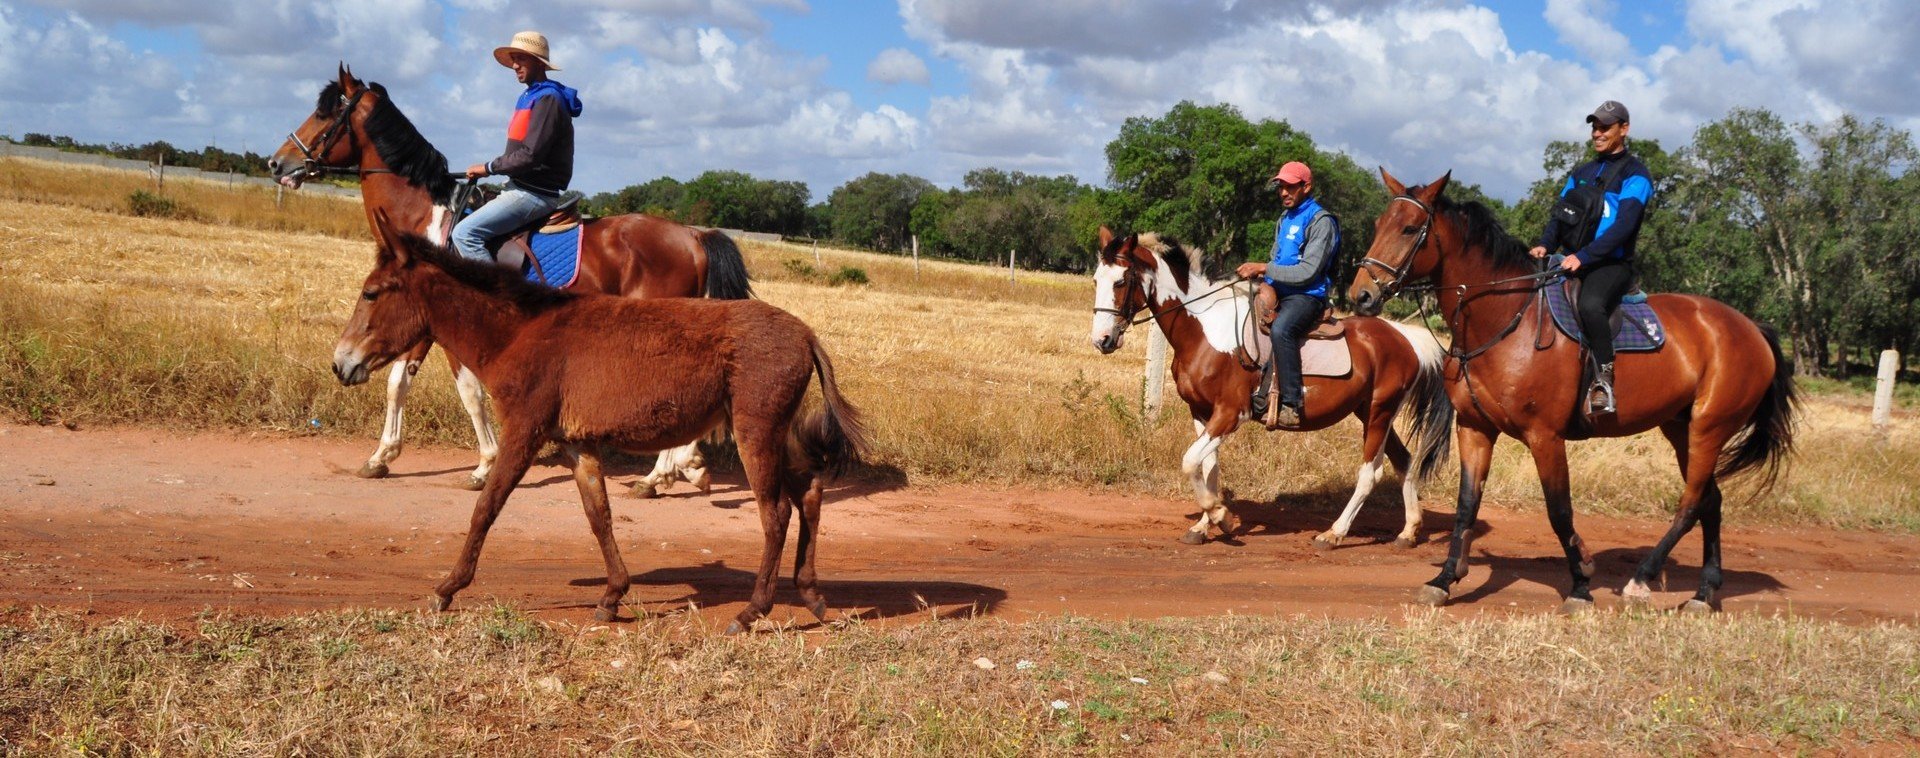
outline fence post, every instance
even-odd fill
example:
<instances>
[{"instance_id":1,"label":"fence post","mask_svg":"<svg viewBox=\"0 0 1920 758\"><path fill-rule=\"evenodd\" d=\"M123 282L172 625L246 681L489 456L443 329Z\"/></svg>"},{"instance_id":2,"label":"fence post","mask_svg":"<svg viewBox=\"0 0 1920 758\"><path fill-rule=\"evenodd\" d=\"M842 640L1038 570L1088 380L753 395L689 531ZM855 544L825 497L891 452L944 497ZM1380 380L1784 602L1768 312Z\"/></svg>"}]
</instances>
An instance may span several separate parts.
<instances>
[{"instance_id":1,"label":"fence post","mask_svg":"<svg viewBox=\"0 0 1920 758\"><path fill-rule=\"evenodd\" d=\"M1891 411L1893 391L1900 362L1899 352L1889 349L1882 352L1880 356L1872 416L1872 424L1883 444L1889 439L1891 431Z\"/></svg>"},{"instance_id":2,"label":"fence post","mask_svg":"<svg viewBox=\"0 0 1920 758\"><path fill-rule=\"evenodd\" d=\"M1015 283L1014 275L1015 271L1015 250L1010 248L1009 253L1009 284L1012 285Z\"/></svg>"},{"instance_id":3,"label":"fence post","mask_svg":"<svg viewBox=\"0 0 1920 758\"><path fill-rule=\"evenodd\" d=\"M813 240L812 245L813 254L816 260L816 266L820 266L823 265L819 250L817 238Z\"/></svg>"},{"instance_id":4,"label":"fence post","mask_svg":"<svg viewBox=\"0 0 1920 758\"><path fill-rule=\"evenodd\" d=\"M164 177L166 165L165 160L165 153L161 153L157 166L156 179L156 191L164 190Z\"/></svg>"},{"instance_id":5,"label":"fence post","mask_svg":"<svg viewBox=\"0 0 1920 758\"><path fill-rule=\"evenodd\" d=\"M275 205L277 210L281 209L284 195L284 185L277 182L275 183L276 191Z\"/></svg>"},{"instance_id":6,"label":"fence post","mask_svg":"<svg viewBox=\"0 0 1920 758\"><path fill-rule=\"evenodd\" d=\"M912 235L912 253L913 257L915 274L917 279L920 273L919 248L919 243L917 234Z\"/></svg>"},{"instance_id":7,"label":"fence post","mask_svg":"<svg viewBox=\"0 0 1920 758\"><path fill-rule=\"evenodd\" d=\"M1147 358L1144 375L1142 405L1142 424L1150 424L1157 419L1162 403L1168 361L1169 343L1159 328L1147 328L1142 330L1148 333Z\"/></svg>"}]
</instances>

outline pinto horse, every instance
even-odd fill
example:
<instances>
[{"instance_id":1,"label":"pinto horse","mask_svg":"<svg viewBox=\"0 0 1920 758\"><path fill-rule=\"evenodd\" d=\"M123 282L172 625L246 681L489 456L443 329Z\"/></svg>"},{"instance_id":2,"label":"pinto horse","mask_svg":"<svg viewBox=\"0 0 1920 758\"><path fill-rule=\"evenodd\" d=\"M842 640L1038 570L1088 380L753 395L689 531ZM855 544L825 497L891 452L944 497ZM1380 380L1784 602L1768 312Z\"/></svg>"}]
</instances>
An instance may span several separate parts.
<instances>
[{"instance_id":1,"label":"pinto horse","mask_svg":"<svg viewBox=\"0 0 1920 758\"><path fill-rule=\"evenodd\" d=\"M330 172L358 175L370 228L377 213L401 227L443 243L455 219L449 207L457 183L444 155L434 148L396 107L381 84L360 82L343 63L336 80L323 87L315 110L269 161L269 168L283 185L296 188L304 181ZM733 241L717 229L704 231L653 216L630 214L586 220L583 226L578 274L569 290L646 298L706 296L719 299L743 299L752 295L742 256ZM413 377L432 344L430 340L414 345L394 365L388 382L386 419L378 447L358 473L365 478L383 478L401 451L405 400ZM467 489L480 489L494 464L498 446L485 414L483 389L473 373L453 364L460 397L474 427L482 460L466 481ZM637 494L649 495L683 477L705 491L711 482L695 444L662 452L653 472L634 486Z\"/></svg>"},{"instance_id":2,"label":"pinto horse","mask_svg":"<svg viewBox=\"0 0 1920 758\"><path fill-rule=\"evenodd\" d=\"M1183 456L1181 469L1193 485L1201 515L1180 540L1191 545L1205 542L1211 526L1231 535L1230 515L1222 502L1217 449L1249 416L1250 394L1262 374L1244 367L1235 356L1251 318L1247 283L1215 284L1197 267L1197 256L1174 240L1149 233L1118 237L1102 226L1100 251L1094 274L1096 285L1091 342L1106 355L1120 348L1126 330L1145 309L1171 343L1176 389L1189 406L1197 438ZM1440 379L1441 354L1430 338L1389 320L1362 317L1344 320L1353 370L1344 377L1305 376L1309 401L1300 431L1318 431L1350 415L1362 422L1362 458L1353 495L1333 527L1314 538L1315 545L1328 550L1343 541L1362 504L1383 476L1388 458L1401 473L1406 521L1395 545L1413 547L1421 520L1418 487L1446 454L1452 411ZM1414 452L1410 453L1391 426L1401 410L1409 411Z\"/></svg>"},{"instance_id":3,"label":"pinto horse","mask_svg":"<svg viewBox=\"0 0 1920 758\"><path fill-rule=\"evenodd\" d=\"M786 312L759 300L633 299L555 290L522 282L515 272L466 260L416 235L395 233L376 214L377 259L334 354L333 369L342 384L357 385L425 339L434 339L492 390L501 421L499 466L478 495L469 533L451 573L435 590L430 604L441 611L473 580L477 559L490 527L545 441L569 451L585 511L607 567L607 586L596 606L596 618L610 620L631 581L613 534L600 460L606 450L654 450L691 443L722 423L731 423L749 486L756 498L765 539L754 591L729 631L741 631L771 608L774 578L792 512L800 514L794 580L807 608L824 622L827 609L815 575L816 544L825 476L842 472L868 445L859 413L840 395L828 355L808 325ZM795 424L809 384L818 374L824 409Z\"/></svg>"},{"instance_id":4,"label":"pinto horse","mask_svg":"<svg viewBox=\"0 0 1920 758\"><path fill-rule=\"evenodd\" d=\"M1561 610L1571 613L1590 608L1595 566L1590 548L1574 530L1566 448L1567 440L1625 436L1658 428L1674 448L1685 484L1672 525L1621 592L1628 604L1650 604L1649 582L1661 571L1674 544L1698 523L1704 543L1699 591L1681 607L1688 612L1715 611L1722 580L1720 538L1722 495L1718 480L1759 468L1762 493L1774 484L1791 449L1796 389L1776 335L1723 303L1705 297L1663 294L1648 299L1667 332L1664 346L1652 352L1621 353L1616 360L1617 411L1589 421L1579 407L1582 347L1575 340L1556 337L1540 288L1552 276L1528 255L1528 246L1505 233L1479 203L1454 204L1442 195L1451 175L1410 191L1382 168L1381 176L1394 197L1376 221L1374 241L1347 293L1358 312L1375 313L1410 282L1429 280L1452 335L1446 378L1457 413L1461 476L1456 522L1448 555L1437 577L1416 590L1416 601L1439 606L1465 573L1472 532L1496 439L1505 433L1527 444L1541 479L1550 522L1562 545L1573 582Z\"/></svg>"}]
</instances>

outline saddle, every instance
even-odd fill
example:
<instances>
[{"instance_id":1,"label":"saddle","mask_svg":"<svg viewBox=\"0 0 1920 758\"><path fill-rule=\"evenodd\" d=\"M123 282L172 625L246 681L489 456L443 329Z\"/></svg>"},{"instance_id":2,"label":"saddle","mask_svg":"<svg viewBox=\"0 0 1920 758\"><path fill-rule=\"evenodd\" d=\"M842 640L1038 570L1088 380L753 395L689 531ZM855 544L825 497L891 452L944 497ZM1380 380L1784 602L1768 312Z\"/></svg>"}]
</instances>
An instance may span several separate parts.
<instances>
[{"instance_id":1,"label":"saddle","mask_svg":"<svg viewBox=\"0 0 1920 758\"><path fill-rule=\"evenodd\" d=\"M531 240L533 234L557 234L575 229L584 222L578 210L578 197L569 197L545 218L534 221L496 240L496 259L504 265L522 266L527 261L535 260Z\"/></svg>"},{"instance_id":2,"label":"saddle","mask_svg":"<svg viewBox=\"0 0 1920 758\"><path fill-rule=\"evenodd\" d=\"M1614 339L1614 352L1652 352L1664 346L1665 334L1657 314L1648 302L1637 275L1625 297L1611 316L1610 326ZM1557 286L1550 284L1546 289L1547 304L1553 320L1560 331L1578 343L1584 345L1583 331L1580 327L1577 306L1582 280L1568 276Z\"/></svg>"}]
</instances>

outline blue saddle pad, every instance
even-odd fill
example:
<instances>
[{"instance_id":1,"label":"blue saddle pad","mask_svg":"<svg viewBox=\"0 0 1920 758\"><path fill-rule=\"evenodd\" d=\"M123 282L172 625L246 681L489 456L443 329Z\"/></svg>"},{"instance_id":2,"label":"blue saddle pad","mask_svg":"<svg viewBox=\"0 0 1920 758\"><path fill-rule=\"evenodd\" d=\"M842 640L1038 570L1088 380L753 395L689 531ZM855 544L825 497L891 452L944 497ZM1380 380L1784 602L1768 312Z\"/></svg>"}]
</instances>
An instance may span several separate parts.
<instances>
[{"instance_id":1,"label":"blue saddle pad","mask_svg":"<svg viewBox=\"0 0 1920 758\"><path fill-rule=\"evenodd\" d=\"M1658 350L1664 343L1666 335L1657 315L1643 294L1636 292L1624 298L1620 307L1622 317L1614 335L1614 348L1616 352L1648 352ZM1567 283L1563 280L1546 284L1546 299L1554 321L1562 332L1577 341L1582 341L1582 331L1580 327L1576 304L1569 300L1566 289Z\"/></svg>"},{"instance_id":2,"label":"blue saddle pad","mask_svg":"<svg viewBox=\"0 0 1920 758\"><path fill-rule=\"evenodd\" d=\"M528 281L563 289L572 284L577 275L580 250L581 232L585 225L580 225L566 231L549 234L536 232L530 235L529 244L537 264L530 260L523 273Z\"/></svg>"}]
</instances>

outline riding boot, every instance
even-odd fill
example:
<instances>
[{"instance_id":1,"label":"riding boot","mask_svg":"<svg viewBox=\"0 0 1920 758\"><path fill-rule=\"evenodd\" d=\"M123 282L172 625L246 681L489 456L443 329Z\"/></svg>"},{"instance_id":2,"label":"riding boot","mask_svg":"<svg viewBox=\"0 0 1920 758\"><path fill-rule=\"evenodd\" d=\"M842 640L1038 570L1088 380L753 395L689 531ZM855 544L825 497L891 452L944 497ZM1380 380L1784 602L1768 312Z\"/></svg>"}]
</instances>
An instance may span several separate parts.
<instances>
[{"instance_id":1,"label":"riding boot","mask_svg":"<svg viewBox=\"0 0 1920 758\"><path fill-rule=\"evenodd\" d=\"M1615 393L1613 388L1614 366L1612 362L1598 365L1587 400L1589 417L1615 413Z\"/></svg>"}]
</instances>

